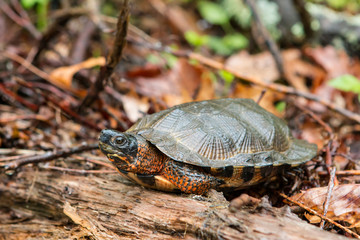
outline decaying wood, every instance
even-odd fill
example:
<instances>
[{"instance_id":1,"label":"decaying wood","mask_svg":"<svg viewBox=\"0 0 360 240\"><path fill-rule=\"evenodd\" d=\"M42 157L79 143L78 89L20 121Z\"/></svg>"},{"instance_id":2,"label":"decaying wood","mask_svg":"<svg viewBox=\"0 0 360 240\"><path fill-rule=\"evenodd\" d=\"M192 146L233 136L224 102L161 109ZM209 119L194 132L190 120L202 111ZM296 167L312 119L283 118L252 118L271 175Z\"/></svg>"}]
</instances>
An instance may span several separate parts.
<instances>
[{"instance_id":1,"label":"decaying wood","mask_svg":"<svg viewBox=\"0 0 360 240\"><path fill-rule=\"evenodd\" d=\"M10 177L0 173L0 239L110 239L244 239L347 239L341 236L324 231L301 220L286 208L277 209L272 207L263 199L260 204L254 201L249 204L237 204L233 202L229 208L227 201L223 198L221 193L212 192L208 197L196 197L188 195L173 194L150 190L129 182L117 174L111 174L80 176L46 170L36 170L32 167L24 167L17 175Z\"/></svg>"}]
</instances>

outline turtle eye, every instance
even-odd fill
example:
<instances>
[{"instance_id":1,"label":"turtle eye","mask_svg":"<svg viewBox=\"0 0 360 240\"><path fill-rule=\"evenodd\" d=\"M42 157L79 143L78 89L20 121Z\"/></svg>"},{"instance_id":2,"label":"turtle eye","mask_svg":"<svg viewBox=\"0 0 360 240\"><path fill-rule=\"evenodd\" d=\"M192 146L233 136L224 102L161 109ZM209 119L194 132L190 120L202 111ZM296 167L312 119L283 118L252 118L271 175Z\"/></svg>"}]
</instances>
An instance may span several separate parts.
<instances>
[{"instance_id":1,"label":"turtle eye","mask_svg":"<svg viewBox=\"0 0 360 240\"><path fill-rule=\"evenodd\" d=\"M121 146L125 144L127 142L126 138L122 136L119 136L114 139L114 143L119 146Z\"/></svg>"}]
</instances>

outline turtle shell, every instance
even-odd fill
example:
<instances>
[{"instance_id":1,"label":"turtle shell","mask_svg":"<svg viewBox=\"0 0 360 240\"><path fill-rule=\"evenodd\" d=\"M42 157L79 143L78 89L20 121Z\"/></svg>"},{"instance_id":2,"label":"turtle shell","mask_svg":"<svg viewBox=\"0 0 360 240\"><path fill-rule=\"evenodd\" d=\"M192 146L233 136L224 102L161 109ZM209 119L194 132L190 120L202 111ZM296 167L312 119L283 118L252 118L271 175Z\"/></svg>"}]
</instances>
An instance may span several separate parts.
<instances>
[{"instance_id":1,"label":"turtle shell","mask_svg":"<svg viewBox=\"0 0 360 240\"><path fill-rule=\"evenodd\" d=\"M288 127L284 121L262 108L251 99L218 99L198 102L185 103L154 114L148 115L141 119L130 128L127 132L138 134L153 144L162 152L174 160L194 165L205 167L219 168L229 166L243 166L260 167L270 165L290 164L294 166L306 162L316 155L317 148L315 144L311 144L305 141L293 138Z\"/></svg>"}]
</instances>

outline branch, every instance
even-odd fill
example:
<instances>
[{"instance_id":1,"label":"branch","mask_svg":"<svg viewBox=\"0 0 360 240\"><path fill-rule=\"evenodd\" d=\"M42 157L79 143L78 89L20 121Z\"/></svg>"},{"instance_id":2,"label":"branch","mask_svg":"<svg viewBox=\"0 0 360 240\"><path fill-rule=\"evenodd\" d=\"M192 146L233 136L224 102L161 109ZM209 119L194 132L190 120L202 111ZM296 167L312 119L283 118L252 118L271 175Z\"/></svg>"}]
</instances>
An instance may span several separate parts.
<instances>
[{"instance_id":1,"label":"branch","mask_svg":"<svg viewBox=\"0 0 360 240\"><path fill-rule=\"evenodd\" d=\"M4 166L5 170L14 170L24 165L34 163L47 162L61 157L65 158L73 154L80 153L84 151L93 150L98 148L98 144L83 144L80 146L76 147L67 149L59 150L55 150L52 152L48 152L42 155L26 156L23 158L14 161Z\"/></svg>"},{"instance_id":2,"label":"branch","mask_svg":"<svg viewBox=\"0 0 360 240\"><path fill-rule=\"evenodd\" d=\"M99 74L96 80L92 85L89 90L87 96L83 100L78 109L79 113L86 107L92 104L97 98L99 94L104 88L108 81L108 80L117 64L120 62L122 56L122 52L126 44L126 38L129 19L129 0L124 0L121 9L121 11L118 18L116 35L112 52L109 55L105 66L101 67Z\"/></svg>"},{"instance_id":3,"label":"branch","mask_svg":"<svg viewBox=\"0 0 360 240\"><path fill-rule=\"evenodd\" d=\"M317 102L325 106L329 109L333 110L350 119L359 123L360 123L360 115L343 108L338 107L330 102L324 100L314 94L301 91L295 89L295 88L275 83L264 82L259 79L245 76L240 72L233 68L228 67L223 63L206 57L200 54L189 51L175 51L168 47L160 44L150 44L146 42L139 42L132 38L130 38L129 41L135 44L140 45L153 50L166 52L174 55L175 56L195 60L204 65L218 70L224 70L232 74L239 79L274 91L283 93L285 94L299 96L309 100Z\"/></svg>"}]
</instances>

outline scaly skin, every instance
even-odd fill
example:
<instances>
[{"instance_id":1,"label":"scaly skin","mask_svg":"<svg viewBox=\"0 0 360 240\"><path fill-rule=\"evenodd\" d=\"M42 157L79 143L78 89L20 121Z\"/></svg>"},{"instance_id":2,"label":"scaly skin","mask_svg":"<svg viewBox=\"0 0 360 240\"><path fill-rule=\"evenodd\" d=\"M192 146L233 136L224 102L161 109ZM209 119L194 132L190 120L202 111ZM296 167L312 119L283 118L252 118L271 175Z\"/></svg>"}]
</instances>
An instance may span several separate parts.
<instances>
[{"instance_id":1,"label":"scaly skin","mask_svg":"<svg viewBox=\"0 0 360 240\"><path fill-rule=\"evenodd\" d=\"M103 130L100 136L100 141L99 145L101 150L116 167L123 172L131 172L136 174L151 175L160 175L173 184L183 192L197 194L204 194L211 188L216 188L222 181L204 172L202 168L195 166L175 161L171 159L161 152L149 142L140 136L126 133L122 133L112 130ZM154 183L156 189L156 180Z\"/></svg>"},{"instance_id":2,"label":"scaly skin","mask_svg":"<svg viewBox=\"0 0 360 240\"><path fill-rule=\"evenodd\" d=\"M179 188L182 192L202 195L206 193L209 189L218 187L217 186L222 183L222 181L202 171L200 167L195 166L171 160L164 162L165 166L160 174L164 176L168 180Z\"/></svg>"}]
</instances>

